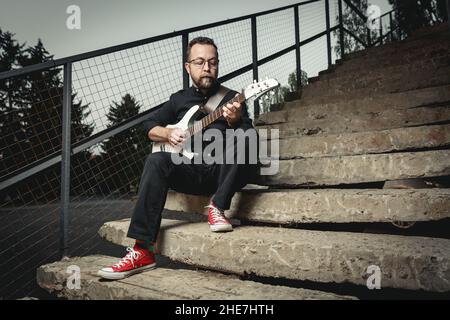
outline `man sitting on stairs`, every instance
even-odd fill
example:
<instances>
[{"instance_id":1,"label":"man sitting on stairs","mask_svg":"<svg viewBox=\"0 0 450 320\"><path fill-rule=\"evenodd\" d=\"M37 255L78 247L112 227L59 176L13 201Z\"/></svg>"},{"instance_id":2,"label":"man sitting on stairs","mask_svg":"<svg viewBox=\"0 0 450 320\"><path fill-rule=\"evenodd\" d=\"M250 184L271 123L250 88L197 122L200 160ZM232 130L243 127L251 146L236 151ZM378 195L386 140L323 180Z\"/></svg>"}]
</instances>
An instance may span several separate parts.
<instances>
[{"instance_id":1,"label":"man sitting on stairs","mask_svg":"<svg viewBox=\"0 0 450 320\"><path fill-rule=\"evenodd\" d=\"M255 174L258 166L247 161L223 161L205 164L204 157L200 164L193 158L187 163L175 164L172 158L173 153L165 152L155 152L147 156L139 187L138 196L127 237L137 239L133 248L127 248L128 254L117 263L98 272L101 277L109 279L122 279L133 274L155 267L155 245L160 227L162 213L169 188L179 192L191 194L214 194L208 208L208 221L211 231L216 232L232 231L232 225L223 212L229 209L233 195L248 183ZM238 93L228 90L217 82L219 62L217 48L213 40L205 37L198 37L189 42L184 67L190 76L193 84L189 89L180 91L172 95L167 103L159 110L151 114L144 124L149 139L155 142L167 142L173 147L187 142L185 131L179 128L166 128L165 125L177 123L193 105L206 105L215 97L221 107ZM223 116L208 126L208 130L213 128L225 135L227 129L255 130L244 103L233 102L223 107ZM235 155L243 150L236 148L237 144L233 136L233 142L224 148L223 155L231 152ZM249 159L249 141L245 139L245 159ZM210 110L201 110L196 120L202 119Z\"/></svg>"}]
</instances>

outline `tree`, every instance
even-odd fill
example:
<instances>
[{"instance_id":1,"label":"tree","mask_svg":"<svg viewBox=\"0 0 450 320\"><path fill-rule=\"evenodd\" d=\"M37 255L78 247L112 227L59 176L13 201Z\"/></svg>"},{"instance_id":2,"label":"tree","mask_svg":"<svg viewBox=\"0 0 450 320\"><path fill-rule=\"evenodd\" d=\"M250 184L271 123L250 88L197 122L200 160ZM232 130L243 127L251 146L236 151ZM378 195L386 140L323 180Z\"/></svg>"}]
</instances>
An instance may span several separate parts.
<instances>
[{"instance_id":1,"label":"tree","mask_svg":"<svg viewBox=\"0 0 450 320\"><path fill-rule=\"evenodd\" d=\"M12 78L0 83L1 87L2 97L7 97L7 103L0 102L0 107L8 112L2 112L2 118L0 122L2 133L2 140L1 157L9 161L2 161L2 173L12 171L39 160L55 152L61 152L62 144L62 108L63 86L59 68L50 68L45 70L33 72L17 78ZM51 167L32 176L34 191L30 192L27 180L20 182L9 189L9 197L22 202L53 200L60 196L60 179L53 179L60 176L60 164ZM45 48L41 40L35 45L23 50L24 45L13 45L11 36L7 33L2 33L2 48L11 48L2 50L5 54L1 56L2 69L8 70L14 67L24 67L49 61L54 58ZM89 105L82 105L81 101L74 103L75 93L72 97L72 106L71 113L72 117L71 128L72 143L77 142L91 135L94 127L83 122L88 115L87 109ZM82 152L72 156L72 164L77 163L77 159L84 159L88 156Z\"/></svg>"},{"instance_id":2,"label":"tree","mask_svg":"<svg viewBox=\"0 0 450 320\"><path fill-rule=\"evenodd\" d=\"M10 173L17 169L26 162L26 157L24 151L28 149L24 129L22 123L24 114L23 111L25 107L21 100L25 84L22 78L16 77L11 79L0 80L0 157L1 161L0 176ZM7 32L3 32L0 28L0 72L5 72L20 66L20 60L24 53L23 46L14 39L14 34Z\"/></svg>"},{"instance_id":3,"label":"tree","mask_svg":"<svg viewBox=\"0 0 450 320\"><path fill-rule=\"evenodd\" d=\"M342 17L343 26L361 40L366 43L368 34L367 21L366 19L362 19L355 11L343 2ZM349 53L365 49L364 45L358 41L348 33L344 31L343 44L344 52ZM359 11L365 15L368 7L368 0L363 0L359 1L353 0L349 0ZM337 39L337 44L334 49L337 56L341 56L341 40L339 32L340 32L338 28L337 30L333 31L334 35ZM370 30L371 41L374 42L379 36L378 30ZM339 22L339 14L335 19Z\"/></svg>"},{"instance_id":4,"label":"tree","mask_svg":"<svg viewBox=\"0 0 450 320\"><path fill-rule=\"evenodd\" d=\"M259 101L260 107L260 114L265 113L270 111L272 105L281 104L285 102L287 97L290 93L296 92L300 91L297 84L297 80L296 71L295 71L288 75L288 86L281 86L275 90L273 94L267 94L261 97ZM303 70L301 70L301 86L303 87L308 84L308 77L307 73Z\"/></svg>"},{"instance_id":5,"label":"tree","mask_svg":"<svg viewBox=\"0 0 450 320\"><path fill-rule=\"evenodd\" d=\"M142 162L146 154L150 152L149 148L150 144L143 129L138 125L127 130L114 135L102 144L102 158L104 166L99 180L103 180L104 184L102 189L109 192L113 191L117 191L123 194L129 193L133 187L136 188L141 174L141 167L135 165ZM140 106L130 94L125 94L120 103L114 102L107 115L109 121L108 128L115 126L139 114Z\"/></svg>"},{"instance_id":6,"label":"tree","mask_svg":"<svg viewBox=\"0 0 450 320\"><path fill-rule=\"evenodd\" d=\"M419 28L427 27L440 22L447 20L447 14L445 0L388 0L395 10L395 19L405 36L411 35L411 32Z\"/></svg>"}]
</instances>

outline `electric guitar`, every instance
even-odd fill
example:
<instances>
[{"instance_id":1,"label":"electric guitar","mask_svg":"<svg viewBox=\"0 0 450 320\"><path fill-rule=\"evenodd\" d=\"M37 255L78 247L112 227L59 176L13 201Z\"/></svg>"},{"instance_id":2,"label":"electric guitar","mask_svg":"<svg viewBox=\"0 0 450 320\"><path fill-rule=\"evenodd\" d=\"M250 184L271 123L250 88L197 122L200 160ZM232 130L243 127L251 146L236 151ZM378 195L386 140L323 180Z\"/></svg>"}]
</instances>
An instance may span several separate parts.
<instances>
[{"instance_id":1,"label":"electric guitar","mask_svg":"<svg viewBox=\"0 0 450 320\"><path fill-rule=\"evenodd\" d=\"M200 120L194 120L196 112L200 109L200 106L196 105L190 108L180 121L178 123L166 126L166 128L179 128L185 131L188 142L191 136L193 136L198 133L222 116L223 113L222 108L229 103L237 102L241 103L253 97L257 98L279 86L279 83L274 79L267 79L256 83L256 80L239 94L221 106L216 108L215 110ZM174 147L168 142L154 142L152 148L152 153L159 152L180 153L190 159L191 159L197 154L190 151L190 148L185 147L186 143Z\"/></svg>"}]
</instances>

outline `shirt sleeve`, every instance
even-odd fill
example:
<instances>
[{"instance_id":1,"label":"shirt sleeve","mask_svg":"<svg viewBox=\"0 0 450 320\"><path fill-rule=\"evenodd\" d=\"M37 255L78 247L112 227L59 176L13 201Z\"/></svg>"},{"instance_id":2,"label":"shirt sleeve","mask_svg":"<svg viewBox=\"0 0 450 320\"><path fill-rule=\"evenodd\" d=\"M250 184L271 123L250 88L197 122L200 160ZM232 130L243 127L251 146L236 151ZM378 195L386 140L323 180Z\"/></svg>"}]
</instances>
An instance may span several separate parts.
<instances>
[{"instance_id":1,"label":"shirt sleeve","mask_svg":"<svg viewBox=\"0 0 450 320\"><path fill-rule=\"evenodd\" d=\"M147 135L150 130L157 126L161 126L165 127L166 125L174 123L176 119L175 109L176 107L173 100L173 96L171 96L169 100L160 108L151 113L145 121L143 121L143 126L144 130Z\"/></svg>"}]
</instances>

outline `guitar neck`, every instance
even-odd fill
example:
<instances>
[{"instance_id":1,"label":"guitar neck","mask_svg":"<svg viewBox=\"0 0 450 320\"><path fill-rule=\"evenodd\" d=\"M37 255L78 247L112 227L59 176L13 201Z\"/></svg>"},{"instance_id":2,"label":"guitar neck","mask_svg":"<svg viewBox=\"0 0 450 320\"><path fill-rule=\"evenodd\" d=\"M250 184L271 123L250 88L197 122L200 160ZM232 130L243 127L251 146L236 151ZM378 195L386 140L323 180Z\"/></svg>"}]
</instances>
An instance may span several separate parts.
<instances>
[{"instance_id":1,"label":"guitar neck","mask_svg":"<svg viewBox=\"0 0 450 320\"><path fill-rule=\"evenodd\" d=\"M192 136L200 132L223 115L223 110L222 112L223 107L230 103L231 104L235 102L237 102L241 103L245 101L245 97L242 93L237 95L228 101L224 104L218 107L212 112L203 118L199 121L195 122L193 126L189 127L187 131L191 137Z\"/></svg>"}]
</instances>

